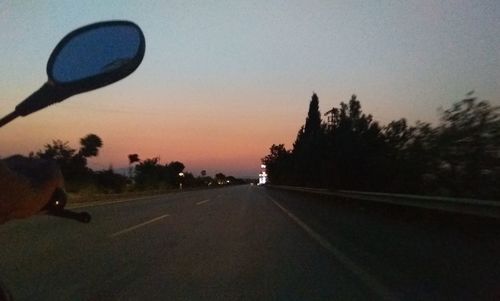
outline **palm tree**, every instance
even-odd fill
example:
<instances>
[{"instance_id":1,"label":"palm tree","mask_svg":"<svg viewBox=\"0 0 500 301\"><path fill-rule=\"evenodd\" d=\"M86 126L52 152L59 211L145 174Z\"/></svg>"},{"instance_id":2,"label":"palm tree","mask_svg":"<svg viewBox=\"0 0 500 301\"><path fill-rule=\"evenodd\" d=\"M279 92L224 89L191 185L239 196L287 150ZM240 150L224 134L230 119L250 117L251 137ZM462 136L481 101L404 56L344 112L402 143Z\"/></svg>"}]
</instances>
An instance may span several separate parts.
<instances>
[{"instance_id":1,"label":"palm tree","mask_svg":"<svg viewBox=\"0 0 500 301\"><path fill-rule=\"evenodd\" d=\"M128 155L129 163L129 178L132 178L132 170L133 172L132 165L133 163L140 162L139 155L137 154L130 154Z\"/></svg>"},{"instance_id":2,"label":"palm tree","mask_svg":"<svg viewBox=\"0 0 500 301\"><path fill-rule=\"evenodd\" d=\"M101 148L103 144L101 138L94 134L88 134L88 135L80 139L81 149L80 147L79 154L82 156L86 158L90 157L97 156L99 151L99 148Z\"/></svg>"}]
</instances>

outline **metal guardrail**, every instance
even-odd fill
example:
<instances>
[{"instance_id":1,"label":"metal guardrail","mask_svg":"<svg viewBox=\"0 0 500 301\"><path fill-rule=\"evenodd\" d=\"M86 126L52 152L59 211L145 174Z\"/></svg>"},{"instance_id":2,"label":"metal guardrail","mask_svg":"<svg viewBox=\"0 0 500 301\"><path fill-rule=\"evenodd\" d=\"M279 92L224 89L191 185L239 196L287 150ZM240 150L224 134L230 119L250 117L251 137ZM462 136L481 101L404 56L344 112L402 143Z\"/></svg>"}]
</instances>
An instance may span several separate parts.
<instances>
[{"instance_id":1,"label":"metal guardrail","mask_svg":"<svg viewBox=\"0 0 500 301\"><path fill-rule=\"evenodd\" d=\"M404 194L379 193L373 192L352 191L342 190L333 191L326 189L311 188L291 186L271 185L268 187L325 195L369 201L387 203L402 206L406 206L443 211L455 213L468 214L486 217L490 217L500 219L500 202L494 201L472 199L458 198L438 197Z\"/></svg>"}]
</instances>

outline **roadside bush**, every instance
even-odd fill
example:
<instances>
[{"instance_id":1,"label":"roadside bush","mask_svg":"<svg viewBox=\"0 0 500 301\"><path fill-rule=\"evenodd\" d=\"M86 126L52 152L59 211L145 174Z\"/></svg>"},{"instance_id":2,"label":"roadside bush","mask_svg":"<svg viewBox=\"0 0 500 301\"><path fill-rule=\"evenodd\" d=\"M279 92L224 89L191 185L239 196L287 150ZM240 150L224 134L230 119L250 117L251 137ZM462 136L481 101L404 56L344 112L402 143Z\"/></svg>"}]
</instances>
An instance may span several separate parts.
<instances>
[{"instance_id":1,"label":"roadside bush","mask_svg":"<svg viewBox=\"0 0 500 301\"><path fill-rule=\"evenodd\" d=\"M115 173L112 168L107 169L109 170L99 171L95 173L95 182L97 187L101 192L108 193L119 193L123 192L126 188L128 182L128 178L122 175Z\"/></svg>"}]
</instances>

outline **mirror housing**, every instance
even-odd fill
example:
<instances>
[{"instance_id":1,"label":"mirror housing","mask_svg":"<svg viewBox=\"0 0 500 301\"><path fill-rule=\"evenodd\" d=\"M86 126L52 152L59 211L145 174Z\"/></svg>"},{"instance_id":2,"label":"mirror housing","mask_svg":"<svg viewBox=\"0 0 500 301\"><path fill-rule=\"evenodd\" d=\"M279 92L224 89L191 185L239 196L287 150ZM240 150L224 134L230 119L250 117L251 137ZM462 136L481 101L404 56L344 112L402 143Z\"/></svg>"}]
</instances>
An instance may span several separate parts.
<instances>
[{"instance_id":1,"label":"mirror housing","mask_svg":"<svg viewBox=\"0 0 500 301\"><path fill-rule=\"evenodd\" d=\"M108 21L88 25L71 32L60 41L53 51L47 63L47 73L49 80L59 86L70 87L88 91L99 88L124 78L136 70L143 58L145 50L145 40L141 29L134 23L127 21Z\"/></svg>"}]
</instances>

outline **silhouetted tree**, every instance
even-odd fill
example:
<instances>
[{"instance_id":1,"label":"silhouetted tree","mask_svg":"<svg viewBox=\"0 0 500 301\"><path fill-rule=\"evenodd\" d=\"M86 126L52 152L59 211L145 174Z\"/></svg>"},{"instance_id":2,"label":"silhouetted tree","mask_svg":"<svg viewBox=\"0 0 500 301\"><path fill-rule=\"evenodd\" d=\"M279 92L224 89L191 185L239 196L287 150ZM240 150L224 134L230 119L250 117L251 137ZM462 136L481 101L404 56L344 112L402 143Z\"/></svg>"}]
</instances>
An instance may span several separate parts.
<instances>
[{"instance_id":1,"label":"silhouetted tree","mask_svg":"<svg viewBox=\"0 0 500 301\"><path fill-rule=\"evenodd\" d=\"M134 163L140 162L140 159L138 154L130 154L128 155L129 163L130 165Z\"/></svg>"},{"instance_id":2,"label":"silhouetted tree","mask_svg":"<svg viewBox=\"0 0 500 301\"><path fill-rule=\"evenodd\" d=\"M97 156L99 151L103 144L101 138L94 134L88 134L88 135L80 139L80 150L73 156L72 160L72 164L75 174L72 175L73 178L79 176L83 178L84 174L88 176L90 170L86 168L87 164L87 158Z\"/></svg>"},{"instance_id":3,"label":"silhouetted tree","mask_svg":"<svg viewBox=\"0 0 500 301\"><path fill-rule=\"evenodd\" d=\"M182 162L177 161L173 161L168 164L165 165L164 172L164 181L170 185L171 186L177 187L178 186L180 182L184 180L185 174L181 178L180 173L183 173L185 166Z\"/></svg>"},{"instance_id":4,"label":"silhouetted tree","mask_svg":"<svg viewBox=\"0 0 500 301\"><path fill-rule=\"evenodd\" d=\"M168 163L168 168L171 170L174 175L178 175L180 173L184 171L185 165L181 162L177 161L173 161L172 163L171 161L169 165Z\"/></svg>"},{"instance_id":5,"label":"silhouetted tree","mask_svg":"<svg viewBox=\"0 0 500 301\"><path fill-rule=\"evenodd\" d=\"M266 164L271 183L313 186L319 185L339 189L349 189L426 194L432 194L499 199L500 192L500 107L493 107L486 101L478 101L472 91L465 99L455 104L449 109L441 111L441 121L437 127L419 121L413 126L408 125L406 119L396 120L381 128L371 115L362 113L360 102L354 94L348 103L341 102L338 108L334 107L325 114L328 118L326 125L321 123L317 95L312 96L305 125L300 128L291 152L282 145L272 145L269 154L261 160Z\"/></svg>"},{"instance_id":6,"label":"silhouetted tree","mask_svg":"<svg viewBox=\"0 0 500 301\"><path fill-rule=\"evenodd\" d=\"M472 90L465 99L455 104L449 109L441 111L441 123L438 128L439 137L437 141L438 145L440 164L438 168L439 181L445 186L452 195L488 197L495 193L500 194L500 175L499 171L500 163L500 108L491 106L487 101L478 101Z\"/></svg>"},{"instance_id":7,"label":"silhouetted tree","mask_svg":"<svg viewBox=\"0 0 500 301\"><path fill-rule=\"evenodd\" d=\"M146 159L139 163L136 167L135 180L137 188L142 189L158 189L160 185L162 177L163 169L159 162L159 157L154 157L156 158Z\"/></svg>"},{"instance_id":8,"label":"silhouetted tree","mask_svg":"<svg viewBox=\"0 0 500 301\"><path fill-rule=\"evenodd\" d=\"M406 158L405 153L412 134L412 129L407 124L407 122L405 118L391 122L382 128L382 132L385 145L385 157L386 161L384 164L386 183L381 188L387 191L391 191L395 187L399 187L404 186L408 178L403 176L407 174L406 167L401 163L408 158Z\"/></svg>"},{"instance_id":9,"label":"silhouetted tree","mask_svg":"<svg viewBox=\"0 0 500 301\"><path fill-rule=\"evenodd\" d=\"M320 134L322 130L321 125L322 120L321 119L321 114L319 110L319 98L315 92L312 97L309 105L308 116L307 116L304 128L304 134L309 137L313 137L316 135Z\"/></svg>"},{"instance_id":10,"label":"silhouetted tree","mask_svg":"<svg viewBox=\"0 0 500 301\"><path fill-rule=\"evenodd\" d=\"M83 157L87 158L95 156L99 155L98 154L99 150L103 145L101 138L94 134L88 134L88 135L80 139L80 143L81 147L79 152Z\"/></svg>"},{"instance_id":11,"label":"silhouetted tree","mask_svg":"<svg viewBox=\"0 0 500 301\"><path fill-rule=\"evenodd\" d=\"M289 184L291 180L292 173L294 172L293 168L292 155L290 151L286 150L285 146L282 144L277 145L273 144L270 148L270 154L262 159L262 163L266 165L266 169L269 176L270 183L279 185L280 184Z\"/></svg>"},{"instance_id":12,"label":"silhouetted tree","mask_svg":"<svg viewBox=\"0 0 500 301\"><path fill-rule=\"evenodd\" d=\"M334 188L355 189L369 189L376 186L384 179L380 179L382 169L381 162L384 161L383 146L383 141L380 134L381 130L377 122L373 121L373 117L362 113L361 105L355 94L352 96L348 103L341 102L340 108L334 108L330 111L332 115L327 126L328 146L329 151L326 162L328 167L329 185Z\"/></svg>"},{"instance_id":13,"label":"silhouetted tree","mask_svg":"<svg viewBox=\"0 0 500 301\"><path fill-rule=\"evenodd\" d=\"M133 176L133 164L136 163L140 162L140 159L138 154L130 154L128 155L129 163L129 171L128 169L129 178L132 178Z\"/></svg>"},{"instance_id":14,"label":"silhouetted tree","mask_svg":"<svg viewBox=\"0 0 500 301\"><path fill-rule=\"evenodd\" d=\"M136 165L136 172L135 177L136 184L139 189L146 189L171 188L178 187L180 180L179 173L183 172L185 167L183 163L178 161L174 161L169 164L161 165L158 157L144 160Z\"/></svg>"},{"instance_id":15,"label":"silhouetted tree","mask_svg":"<svg viewBox=\"0 0 500 301\"><path fill-rule=\"evenodd\" d=\"M406 147L402 149L397 162L399 173L396 175L398 180L390 191L428 194L429 193L439 193L439 183L436 177L436 170L439 165L438 148L437 142L438 132L431 124L418 121L415 126L410 127L410 131L411 135Z\"/></svg>"},{"instance_id":16,"label":"silhouetted tree","mask_svg":"<svg viewBox=\"0 0 500 301\"><path fill-rule=\"evenodd\" d=\"M226 176L222 173L216 173L215 177L216 183L220 185L224 185L226 180Z\"/></svg>"},{"instance_id":17,"label":"silhouetted tree","mask_svg":"<svg viewBox=\"0 0 500 301\"><path fill-rule=\"evenodd\" d=\"M89 135L81 140L82 144L81 148L78 152L74 149L70 147L68 142L63 142L60 140L53 140L51 144L46 144L43 150L39 150L35 155L40 158L51 159L57 161L65 178L67 191L77 191L83 187L92 184L93 171L87 167L87 161L86 157L97 155L99 146L102 142L99 144L95 139L96 135ZM89 139L84 139L90 137Z\"/></svg>"},{"instance_id":18,"label":"silhouetted tree","mask_svg":"<svg viewBox=\"0 0 500 301\"><path fill-rule=\"evenodd\" d=\"M73 156L75 154L76 150L70 147L68 142L63 142L60 140L53 140L51 144L47 144L44 146L44 150L39 150L36 154L37 157L44 159L52 159L57 161L60 163L64 162L69 162Z\"/></svg>"},{"instance_id":19,"label":"silhouetted tree","mask_svg":"<svg viewBox=\"0 0 500 301\"><path fill-rule=\"evenodd\" d=\"M325 158L326 150L326 144L324 128L321 119L321 114L319 110L319 97L314 93L311 99L309 106L308 114L306 118L305 124L299 131L292 149L294 170L293 175L293 182L300 185L313 186L320 186L322 183L322 162Z\"/></svg>"},{"instance_id":20,"label":"silhouetted tree","mask_svg":"<svg viewBox=\"0 0 500 301\"><path fill-rule=\"evenodd\" d=\"M109 192L116 193L120 193L125 191L128 180L125 176L115 173L111 165L107 170L99 171L95 173L95 180L97 188L102 192L109 193Z\"/></svg>"}]
</instances>

